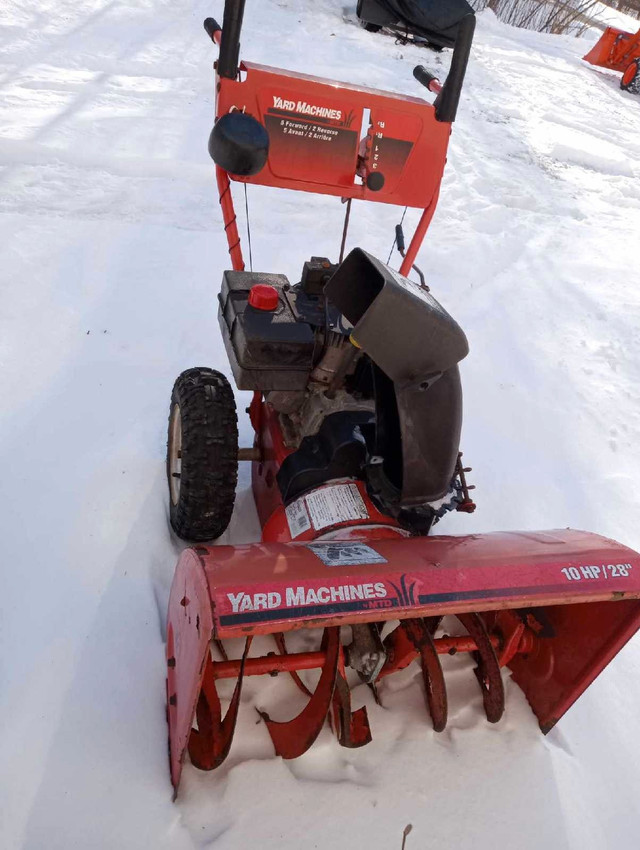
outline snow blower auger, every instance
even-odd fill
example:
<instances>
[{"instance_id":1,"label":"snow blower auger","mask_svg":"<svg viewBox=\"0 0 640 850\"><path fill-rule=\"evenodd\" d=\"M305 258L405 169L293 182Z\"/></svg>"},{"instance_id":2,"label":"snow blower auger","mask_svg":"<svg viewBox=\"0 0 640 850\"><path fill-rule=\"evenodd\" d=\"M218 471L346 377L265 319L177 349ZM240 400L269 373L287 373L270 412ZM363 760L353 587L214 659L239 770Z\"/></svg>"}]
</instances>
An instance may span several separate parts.
<instances>
[{"instance_id":1,"label":"snow blower auger","mask_svg":"<svg viewBox=\"0 0 640 850\"><path fill-rule=\"evenodd\" d=\"M170 595L167 635L167 691L172 785L177 789L186 752L195 766L209 771L223 763L231 745L245 676L288 673L309 701L293 720L260 713L279 756L298 757L312 745L328 717L341 745L357 748L372 738L365 706L352 710L349 681L366 683L383 700L382 680L418 660L433 728L442 731L447 721L447 698L440 654L471 652L487 718L496 723L505 710L501 668L508 666L547 732L640 626L640 555L596 534L570 530L427 537L434 523L448 511L475 509L460 454L461 392L458 364L469 351L463 331L422 284L409 279L417 254L434 212L474 29L472 15L462 22L444 85L419 66L413 75L436 96L434 103L238 61L243 2L227 0L222 29L210 18L204 27L221 49L216 67L217 117L208 145L214 160L232 269L224 272L219 300L220 326L237 386L254 392L249 411L256 438L252 447L239 449L233 393L224 375L205 368L186 370L175 383L170 411L168 453L171 523L178 536L196 543L180 556ZM407 246L400 225L395 238L403 258L398 272L358 247L343 258L346 226L338 264L316 256L304 264L300 281L292 285L283 274L245 271L230 181L328 194L346 201L345 226L353 199L422 208L418 229ZM224 531L232 512L238 460L251 461L253 492L262 529L262 542L245 545L204 545ZM317 644L284 638L287 631L323 629ZM223 713L217 682L234 679L233 693ZM315 690L309 690L301 672L320 670ZM245 640L240 658L228 652L231 637ZM444 635L440 623L447 614L459 622Z\"/></svg>"},{"instance_id":2,"label":"snow blower auger","mask_svg":"<svg viewBox=\"0 0 640 850\"><path fill-rule=\"evenodd\" d=\"M599 40L583 59L593 65L621 72L620 88L635 94L640 94L640 29L634 34L612 27L607 27Z\"/></svg>"}]
</instances>

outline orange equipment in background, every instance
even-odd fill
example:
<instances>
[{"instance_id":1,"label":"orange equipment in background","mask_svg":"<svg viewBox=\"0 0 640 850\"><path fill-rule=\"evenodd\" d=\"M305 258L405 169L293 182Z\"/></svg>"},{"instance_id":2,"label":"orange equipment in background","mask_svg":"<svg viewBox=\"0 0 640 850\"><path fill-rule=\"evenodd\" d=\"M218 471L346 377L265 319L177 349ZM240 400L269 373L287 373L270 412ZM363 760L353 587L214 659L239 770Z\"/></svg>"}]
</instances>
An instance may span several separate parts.
<instances>
[{"instance_id":1,"label":"orange equipment in background","mask_svg":"<svg viewBox=\"0 0 640 850\"><path fill-rule=\"evenodd\" d=\"M622 72L620 87L635 94L640 94L640 29L634 34L612 27L607 27L602 36L592 49L582 58L594 65Z\"/></svg>"}]
</instances>

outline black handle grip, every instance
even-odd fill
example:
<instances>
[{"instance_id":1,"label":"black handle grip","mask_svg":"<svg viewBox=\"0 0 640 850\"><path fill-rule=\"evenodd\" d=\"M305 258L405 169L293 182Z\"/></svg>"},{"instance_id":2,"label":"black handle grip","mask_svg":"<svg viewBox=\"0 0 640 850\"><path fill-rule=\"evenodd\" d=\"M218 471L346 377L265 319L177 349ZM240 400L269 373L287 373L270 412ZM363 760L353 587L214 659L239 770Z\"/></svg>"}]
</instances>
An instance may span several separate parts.
<instances>
[{"instance_id":1,"label":"black handle grip","mask_svg":"<svg viewBox=\"0 0 640 850\"><path fill-rule=\"evenodd\" d=\"M442 89L436 98L434 105L437 121L453 123L455 119L461 91L469 57L476 23L474 14L470 13L460 20L449 73Z\"/></svg>"},{"instance_id":2,"label":"black handle grip","mask_svg":"<svg viewBox=\"0 0 640 850\"><path fill-rule=\"evenodd\" d=\"M429 89L432 82L440 82L437 76L430 72L423 65L419 65L414 68L413 73L414 78L425 87Z\"/></svg>"},{"instance_id":3,"label":"black handle grip","mask_svg":"<svg viewBox=\"0 0 640 850\"><path fill-rule=\"evenodd\" d=\"M395 229L396 237L396 243L399 253L404 256L405 249L405 245L403 229L401 224L397 224Z\"/></svg>"},{"instance_id":4,"label":"black handle grip","mask_svg":"<svg viewBox=\"0 0 640 850\"><path fill-rule=\"evenodd\" d=\"M222 33L219 57L217 66L218 76L226 78L234 79L237 77L240 46L240 36L245 4L245 0L226 0L224 8Z\"/></svg>"},{"instance_id":5,"label":"black handle grip","mask_svg":"<svg viewBox=\"0 0 640 850\"><path fill-rule=\"evenodd\" d=\"M204 20L203 25L205 30L213 42L215 32L220 31L222 28L214 18L209 17Z\"/></svg>"}]
</instances>

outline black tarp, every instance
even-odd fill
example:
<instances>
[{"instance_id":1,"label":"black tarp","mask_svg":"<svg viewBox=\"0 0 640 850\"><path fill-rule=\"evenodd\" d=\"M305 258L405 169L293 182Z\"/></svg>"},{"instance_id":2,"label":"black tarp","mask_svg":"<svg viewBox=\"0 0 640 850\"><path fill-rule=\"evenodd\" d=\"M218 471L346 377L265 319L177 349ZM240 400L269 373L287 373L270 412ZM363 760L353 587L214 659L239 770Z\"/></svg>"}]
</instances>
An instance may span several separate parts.
<instances>
[{"instance_id":1,"label":"black tarp","mask_svg":"<svg viewBox=\"0 0 640 850\"><path fill-rule=\"evenodd\" d=\"M368 6L375 5L384 10L396 19L398 24L405 25L409 32L425 36L428 40L430 35L442 36L442 43L452 44L455 39L459 22L464 17L469 14L473 14L473 9L466 0L373 0L363 3L362 18L367 19L366 11ZM437 43L440 39L432 39Z\"/></svg>"}]
</instances>

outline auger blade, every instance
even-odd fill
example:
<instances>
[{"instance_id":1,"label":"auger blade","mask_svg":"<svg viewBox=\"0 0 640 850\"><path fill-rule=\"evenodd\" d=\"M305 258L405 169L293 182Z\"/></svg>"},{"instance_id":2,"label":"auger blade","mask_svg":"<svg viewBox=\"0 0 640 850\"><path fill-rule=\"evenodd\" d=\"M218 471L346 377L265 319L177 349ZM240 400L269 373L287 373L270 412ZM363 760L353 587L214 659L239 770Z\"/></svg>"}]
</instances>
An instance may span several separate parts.
<instances>
[{"instance_id":1,"label":"auger blade","mask_svg":"<svg viewBox=\"0 0 640 850\"><path fill-rule=\"evenodd\" d=\"M189 738L188 751L193 764L203 770L211 770L220 766L227 756L233 739L242 689L245 661L253 638L247 637L240 667L240 671L232 697L224 719L221 716L221 706L215 683L213 664L209 653L206 660L201 690L196 709L198 729L192 729Z\"/></svg>"},{"instance_id":2,"label":"auger blade","mask_svg":"<svg viewBox=\"0 0 640 850\"><path fill-rule=\"evenodd\" d=\"M504 713L505 701L504 686L496 653L487 632L483 621L477 613L457 614L458 619L476 643L477 651L472 654L477 664L474 671L481 688L485 711L488 721L494 723L499 721Z\"/></svg>"},{"instance_id":3,"label":"auger blade","mask_svg":"<svg viewBox=\"0 0 640 850\"><path fill-rule=\"evenodd\" d=\"M371 741L371 732L366 707L362 707L352 712L350 689L346 676L344 653L340 646L335 687L333 697L331 713L332 726L339 742L343 746L349 748L355 748L363 746Z\"/></svg>"},{"instance_id":4,"label":"auger blade","mask_svg":"<svg viewBox=\"0 0 640 850\"><path fill-rule=\"evenodd\" d=\"M326 719L332 701L336 680L340 647L339 627L325 628L321 647L325 654L325 662L316 689L303 710L290 721L280 722L271 720L267 712L259 711L266 724L277 754L286 759L292 759L300 756L314 743Z\"/></svg>"},{"instance_id":5,"label":"auger blade","mask_svg":"<svg viewBox=\"0 0 640 850\"><path fill-rule=\"evenodd\" d=\"M428 625L423 619L414 618L401 621L399 628L402 629L420 656L426 700L432 721L434 731L439 732L445 729L448 716L448 706L445 681L443 672L435 645Z\"/></svg>"}]
</instances>

